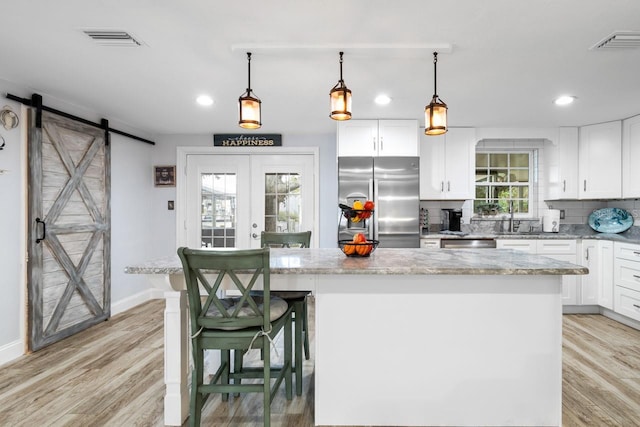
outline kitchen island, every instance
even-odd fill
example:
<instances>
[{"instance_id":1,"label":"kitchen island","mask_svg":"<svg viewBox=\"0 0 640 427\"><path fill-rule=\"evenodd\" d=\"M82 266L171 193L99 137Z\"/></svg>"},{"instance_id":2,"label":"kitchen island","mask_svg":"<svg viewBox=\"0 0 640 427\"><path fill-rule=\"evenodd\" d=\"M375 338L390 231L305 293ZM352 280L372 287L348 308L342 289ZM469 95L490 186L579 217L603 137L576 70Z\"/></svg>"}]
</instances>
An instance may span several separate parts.
<instances>
[{"instance_id":1,"label":"kitchen island","mask_svg":"<svg viewBox=\"0 0 640 427\"><path fill-rule=\"evenodd\" d=\"M525 425L548 426L561 424L562 333L561 276L572 274L586 274L588 269L577 265L516 251L495 249L469 250L379 249L367 258L347 258L338 248L320 249L271 249L272 289L311 289L316 296L315 351L315 424L320 425ZM148 275L153 284L166 290L165 333L165 424L180 426L188 414L188 346L186 298L180 262L176 256L125 268L127 273Z\"/></svg>"}]
</instances>

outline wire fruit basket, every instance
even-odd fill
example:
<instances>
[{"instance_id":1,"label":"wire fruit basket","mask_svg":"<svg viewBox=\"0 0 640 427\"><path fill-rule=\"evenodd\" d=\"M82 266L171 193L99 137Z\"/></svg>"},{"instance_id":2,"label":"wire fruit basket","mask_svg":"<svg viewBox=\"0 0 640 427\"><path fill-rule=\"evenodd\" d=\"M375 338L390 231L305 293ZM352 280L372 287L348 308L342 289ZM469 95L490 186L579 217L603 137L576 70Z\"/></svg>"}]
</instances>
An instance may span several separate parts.
<instances>
[{"instance_id":1,"label":"wire fruit basket","mask_svg":"<svg viewBox=\"0 0 640 427\"><path fill-rule=\"evenodd\" d=\"M338 242L339 246L345 255L349 257L368 257L372 253L373 253L379 244L379 240L369 240L365 242L361 243L356 243L351 240L339 240Z\"/></svg>"}]
</instances>

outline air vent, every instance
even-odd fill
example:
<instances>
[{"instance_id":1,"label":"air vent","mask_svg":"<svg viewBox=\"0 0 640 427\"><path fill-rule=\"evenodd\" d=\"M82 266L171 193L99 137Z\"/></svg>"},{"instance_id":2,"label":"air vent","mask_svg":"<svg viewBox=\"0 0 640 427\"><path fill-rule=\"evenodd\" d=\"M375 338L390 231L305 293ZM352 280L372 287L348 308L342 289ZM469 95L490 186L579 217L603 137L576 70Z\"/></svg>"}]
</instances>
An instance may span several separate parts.
<instances>
[{"instance_id":1,"label":"air vent","mask_svg":"<svg viewBox=\"0 0 640 427\"><path fill-rule=\"evenodd\" d=\"M617 31L608 36L591 47L590 50L613 49L619 49L640 48L640 31Z\"/></svg>"},{"instance_id":2,"label":"air vent","mask_svg":"<svg viewBox=\"0 0 640 427\"><path fill-rule=\"evenodd\" d=\"M81 30L87 35L96 43L100 45L111 46L136 47L141 46L142 42L138 39L134 38L132 35L125 31L109 30Z\"/></svg>"}]
</instances>

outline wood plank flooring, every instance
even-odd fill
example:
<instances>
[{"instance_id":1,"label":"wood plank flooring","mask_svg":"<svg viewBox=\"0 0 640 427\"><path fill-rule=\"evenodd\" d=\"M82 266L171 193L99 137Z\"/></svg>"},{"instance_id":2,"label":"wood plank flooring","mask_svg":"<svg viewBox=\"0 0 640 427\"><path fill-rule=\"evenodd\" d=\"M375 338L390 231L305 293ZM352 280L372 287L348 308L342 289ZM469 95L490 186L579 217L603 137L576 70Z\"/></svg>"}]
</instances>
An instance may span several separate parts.
<instances>
[{"instance_id":1,"label":"wood plank flooring","mask_svg":"<svg viewBox=\"0 0 640 427\"><path fill-rule=\"evenodd\" d=\"M105 322L35 353L21 358L0 368L0 426L163 426L163 300L155 300L136 307ZM599 315L564 315L563 375L563 426L640 426L640 332ZM212 397L203 410L203 426L262 426L261 411L262 397L251 394L222 403L219 397ZM272 426L313 427L313 360L305 361L303 396L287 401L281 389L272 404ZM313 303L309 314L313 316Z\"/></svg>"}]
</instances>

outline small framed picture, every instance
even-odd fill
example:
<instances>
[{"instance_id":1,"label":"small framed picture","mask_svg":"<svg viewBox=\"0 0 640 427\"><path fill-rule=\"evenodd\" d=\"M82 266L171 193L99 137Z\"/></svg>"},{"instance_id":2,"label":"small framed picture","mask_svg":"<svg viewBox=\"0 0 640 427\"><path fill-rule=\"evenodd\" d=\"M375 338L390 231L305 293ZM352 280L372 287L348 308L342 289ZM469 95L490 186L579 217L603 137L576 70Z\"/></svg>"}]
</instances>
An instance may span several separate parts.
<instances>
[{"instance_id":1,"label":"small framed picture","mask_svg":"<svg viewBox=\"0 0 640 427\"><path fill-rule=\"evenodd\" d=\"M176 183L176 166L174 165L172 166L154 166L154 182L156 187L175 187Z\"/></svg>"}]
</instances>

